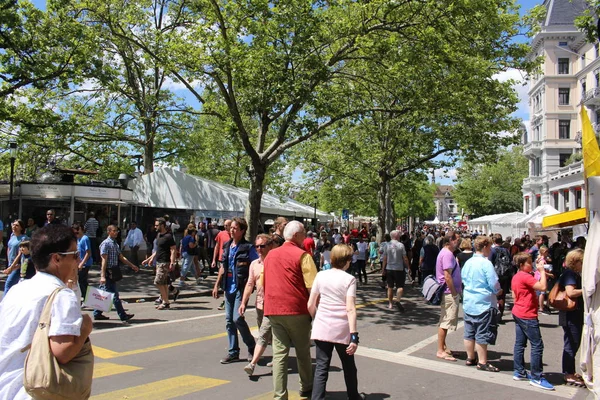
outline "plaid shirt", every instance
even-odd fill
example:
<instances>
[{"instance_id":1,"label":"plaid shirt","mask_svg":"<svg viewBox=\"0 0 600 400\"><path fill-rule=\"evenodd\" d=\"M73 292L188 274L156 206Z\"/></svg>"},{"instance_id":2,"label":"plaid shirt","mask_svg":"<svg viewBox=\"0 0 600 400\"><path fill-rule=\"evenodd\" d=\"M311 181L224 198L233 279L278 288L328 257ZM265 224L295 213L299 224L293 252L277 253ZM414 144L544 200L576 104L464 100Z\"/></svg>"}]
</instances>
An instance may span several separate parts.
<instances>
[{"instance_id":1,"label":"plaid shirt","mask_svg":"<svg viewBox=\"0 0 600 400\"><path fill-rule=\"evenodd\" d=\"M103 241L100 246L100 255L107 255L107 268L115 267L119 265L119 260L120 250L119 245L111 238L109 237Z\"/></svg>"}]
</instances>

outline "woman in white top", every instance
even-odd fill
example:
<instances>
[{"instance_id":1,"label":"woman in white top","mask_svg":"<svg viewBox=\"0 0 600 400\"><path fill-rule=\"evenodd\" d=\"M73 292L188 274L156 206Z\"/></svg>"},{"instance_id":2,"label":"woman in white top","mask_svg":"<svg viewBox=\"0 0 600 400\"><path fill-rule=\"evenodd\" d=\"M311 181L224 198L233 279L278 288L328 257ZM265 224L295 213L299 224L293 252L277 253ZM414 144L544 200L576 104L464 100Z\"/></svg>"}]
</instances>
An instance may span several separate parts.
<instances>
[{"instance_id":1,"label":"woman in white top","mask_svg":"<svg viewBox=\"0 0 600 400\"><path fill-rule=\"evenodd\" d=\"M358 390L357 373L354 357L359 341L356 326L356 309L355 305L356 291L356 278L344 272L349 268L353 253L351 246L340 244L333 247L331 251L331 269L319 272L314 280L308 304L309 313L314 317L311 338L315 342L316 350L316 364L312 396L312 400L324 400L329 369L334 347L341 360L349 400L357 400L366 398L364 394L359 394Z\"/></svg>"},{"instance_id":2,"label":"woman in white top","mask_svg":"<svg viewBox=\"0 0 600 400\"><path fill-rule=\"evenodd\" d=\"M322 271L331 269L331 243L329 242L325 242L322 247L321 249L320 264L320 270Z\"/></svg>"}]
</instances>

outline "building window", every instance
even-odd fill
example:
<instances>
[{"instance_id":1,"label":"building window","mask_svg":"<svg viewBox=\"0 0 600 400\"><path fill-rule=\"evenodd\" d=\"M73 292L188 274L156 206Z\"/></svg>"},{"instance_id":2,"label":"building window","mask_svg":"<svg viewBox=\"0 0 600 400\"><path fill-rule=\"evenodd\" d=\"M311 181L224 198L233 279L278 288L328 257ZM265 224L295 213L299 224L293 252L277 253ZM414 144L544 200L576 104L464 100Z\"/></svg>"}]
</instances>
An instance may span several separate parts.
<instances>
[{"instance_id":1,"label":"building window","mask_svg":"<svg viewBox=\"0 0 600 400\"><path fill-rule=\"evenodd\" d=\"M535 206L538 207L541 205L541 195L536 195Z\"/></svg>"},{"instance_id":2,"label":"building window","mask_svg":"<svg viewBox=\"0 0 600 400\"><path fill-rule=\"evenodd\" d=\"M532 163L532 167L531 176L536 177L540 176L541 174L541 158L537 157L531 161Z\"/></svg>"},{"instance_id":3,"label":"building window","mask_svg":"<svg viewBox=\"0 0 600 400\"><path fill-rule=\"evenodd\" d=\"M558 192L554 192L553 195L553 207L558 210L559 208L559 194Z\"/></svg>"},{"instance_id":4,"label":"building window","mask_svg":"<svg viewBox=\"0 0 600 400\"><path fill-rule=\"evenodd\" d=\"M600 43L596 42L594 46L595 50L595 56L597 59L600 55Z\"/></svg>"},{"instance_id":5,"label":"building window","mask_svg":"<svg viewBox=\"0 0 600 400\"><path fill-rule=\"evenodd\" d=\"M570 120L559 120L559 139L570 139Z\"/></svg>"},{"instance_id":6,"label":"building window","mask_svg":"<svg viewBox=\"0 0 600 400\"><path fill-rule=\"evenodd\" d=\"M576 189L575 194L575 208L580 209L578 208L582 208L582 191Z\"/></svg>"},{"instance_id":7,"label":"building window","mask_svg":"<svg viewBox=\"0 0 600 400\"><path fill-rule=\"evenodd\" d=\"M586 61L585 54L583 54L580 59L581 61L581 69L583 69L586 65Z\"/></svg>"},{"instance_id":8,"label":"building window","mask_svg":"<svg viewBox=\"0 0 600 400\"><path fill-rule=\"evenodd\" d=\"M559 105L569 105L569 101L570 89L568 88L559 88Z\"/></svg>"},{"instance_id":9,"label":"building window","mask_svg":"<svg viewBox=\"0 0 600 400\"><path fill-rule=\"evenodd\" d=\"M566 164L567 160L571 157L571 153L562 153L560 154L559 155L559 167L563 167L567 165Z\"/></svg>"},{"instance_id":10,"label":"building window","mask_svg":"<svg viewBox=\"0 0 600 400\"><path fill-rule=\"evenodd\" d=\"M584 79L583 79L579 82L581 83L582 99L585 95L587 90L586 80Z\"/></svg>"},{"instance_id":11,"label":"building window","mask_svg":"<svg viewBox=\"0 0 600 400\"><path fill-rule=\"evenodd\" d=\"M569 58L558 58L558 74L569 74Z\"/></svg>"},{"instance_id":12,"label":"building window","mask_svg":"<svg viewBox=\"0 0 600 400\"><path fill-rule=\"evenodd\" d=\"M563 206L564 206L563 210L567 211L570 210L569 207L569 192L570 191L566 190L562 193L564 193L564 197Z\"/></svg>"},{"instance_id":13,"label":"building window","mask_svg":"<svg viewBox=\"0 0 600 400\"><path fill-rule=\"evenodd\" d=\"M525 214L528 214L530 210L530 204L529 197L525 197Z\"/></svg>"},{"instance_id":14,"label":"building window","mask_svg":"<svg viewBox=\"0 0 600 400\"><path fill-rule=\"evenodd\" d=\"M562 47L564 47L568 46L568 42L562 41L560 41L558 45Z\"/></svg>"}]
</instances>

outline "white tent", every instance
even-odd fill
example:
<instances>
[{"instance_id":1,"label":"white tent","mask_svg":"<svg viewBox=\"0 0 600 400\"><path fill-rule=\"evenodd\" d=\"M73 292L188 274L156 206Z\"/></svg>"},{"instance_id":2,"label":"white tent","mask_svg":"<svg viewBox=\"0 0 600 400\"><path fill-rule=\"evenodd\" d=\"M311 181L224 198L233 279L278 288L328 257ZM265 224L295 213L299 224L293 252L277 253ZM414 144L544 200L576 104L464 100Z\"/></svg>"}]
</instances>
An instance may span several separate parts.
<instances>
[{"instance_id":1,"label":"white tent","mask_svg":"<svg viewBox=\"0 0 600 400\"><path fill-rule=\"evenodd\" d=\"M171 168L162 168L133 180L133 200L139 204L149 207L173 209L181 209L201 211L213 218L228 217L234 215L243 215L248 197L248 190L230 185L220 183L181 172ZM293 217L313 218L314 208L289 199L282 201L277 197L267 194L263 194L260 213ZM317 218L324 221L330 220L331 216L323 211L317 210Z\"/></svg>"},{"instance_id":2,"label":"white tent","mask_svg":"<svg viewBox=\"0 0 600 400\"><path fill-rule=\"evenodd\" d=\"M520 236L525 232L531 236L534 236L538 234L544 234L551 237L551 243L557 240L556 235L556 231L544 231L542 225L543 217L559 213L560 212L550 205L542 205L537 207L529 214L515 223L515 228L516 234Z\"/></svg>"},{"instance_id":3,"label":"white tent","mask_svg":"<svg viewBox=\"0 0 600 400\"><path fill-rule=\"evenodd\" d=\"M505 237L510 236L514 237L516 235L515 226L516 222L524 218L525 214L518 212L510 212L512 213L507 213L488 215L473 219L468 222L469 228L472 231L477 231L483 234L498 233Z\"/></svg>"}]
</instances>

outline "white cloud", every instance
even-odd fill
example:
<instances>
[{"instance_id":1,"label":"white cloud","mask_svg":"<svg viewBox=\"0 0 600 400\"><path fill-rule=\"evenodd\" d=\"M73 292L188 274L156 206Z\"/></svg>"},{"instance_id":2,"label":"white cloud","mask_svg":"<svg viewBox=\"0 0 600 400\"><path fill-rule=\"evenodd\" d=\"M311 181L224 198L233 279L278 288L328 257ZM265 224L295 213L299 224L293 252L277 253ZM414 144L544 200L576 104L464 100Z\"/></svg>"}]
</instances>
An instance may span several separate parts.
<instances>
[{"instance_id":1,"label":"white cloud","mask_svg":"<svg viewBox=\"0 0 600 400\"><path fill-rule=\"evenodd\" d=\"M439 168L434 171L435 179L437 183L446 184L451 183L455 181L457 177L457 169L455 168Z\"/></svg>"},{"instance_id":2,"label":"white cloud","mask_svg":"<svg viewBox=\"0 0 600 400\"><path fill-rule=\"evenodd\" d=\"M510 80L514 81L513 88L517 93L519 100L517 106L517 110L514 114L515 116L520 117L525 120L529 118L528 93L529 88L527 84L525 72L512 68L494 75L494 78L502 82Z\"/></svg>"},{"instance_id":3,"label":"white cloud","mask_svg":"<svg viewBox=\"0 0 600 400\"><path fill-rule=\"evenodd\" d=\"M188 90L186 86L180 81L176 81L169 77L167 77L162 87L167 90L176 91ZM192 87L202 93L203 84L200 80L194 80L189 82Z\"/></svg>"}]
</instances>

